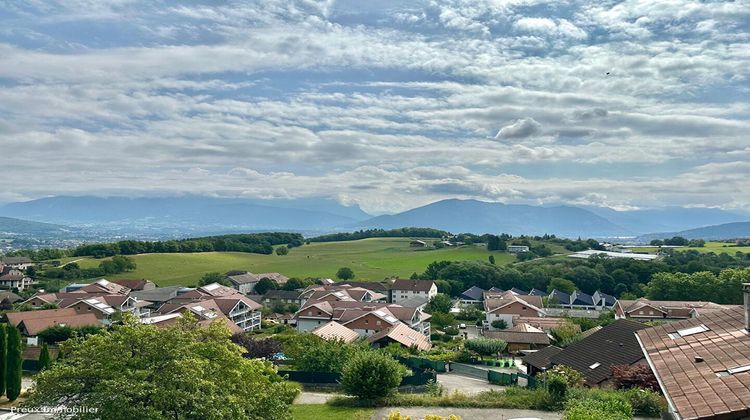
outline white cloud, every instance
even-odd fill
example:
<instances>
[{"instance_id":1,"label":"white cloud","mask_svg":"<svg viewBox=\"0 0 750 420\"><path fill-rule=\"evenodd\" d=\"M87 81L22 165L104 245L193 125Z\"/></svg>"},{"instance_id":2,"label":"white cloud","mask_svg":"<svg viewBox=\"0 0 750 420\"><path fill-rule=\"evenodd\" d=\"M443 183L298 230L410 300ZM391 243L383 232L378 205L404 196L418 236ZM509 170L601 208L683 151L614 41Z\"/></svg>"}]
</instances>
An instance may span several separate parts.
<instances>
[{"instance_id":1,"label":"white cloud","mask_svg":"<svg viewBox=\"0 0 750 420\"><path fill-rule=\"evenodd\" d=\"M531 137L540 134L542 130L542 125L532 118L531 117L517 120L511 124L503 127L498 131L495 137L497 139L518 139Z\"/></svg>"}]
</instances>

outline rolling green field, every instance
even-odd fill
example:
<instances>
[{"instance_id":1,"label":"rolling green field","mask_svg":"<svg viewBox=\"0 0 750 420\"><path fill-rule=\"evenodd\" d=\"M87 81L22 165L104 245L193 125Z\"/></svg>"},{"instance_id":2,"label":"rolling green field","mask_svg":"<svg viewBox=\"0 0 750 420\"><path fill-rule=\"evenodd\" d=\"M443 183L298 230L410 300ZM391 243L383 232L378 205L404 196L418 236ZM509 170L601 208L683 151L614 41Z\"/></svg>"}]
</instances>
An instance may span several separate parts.
<instances>
[{"instance_id":1,"label":"rolling green field","mask_svg":"<svg viewBox=\"0 0 750 420\"><path fill-rule=\"evenodd\" d=\"M333 278L339 267L347 266L353 269L357 280L380 280L393 276L407 277L416 272L422 272L432 261L447 260L476 260L487 261L490 254L494 255L498 265L514 261L515 257L507 253L487 251L483 245L438 249L414 249L409 246L410 238L372 238L355 241L314 243L291 249L287 256L226 252L171 254L144 254L131 256L137 264L137 270L108 277L113 279L124 278L146 278L161 286L176 285L195 285L202 275L209 272L224 272L232 270L245 270L256 273L279 272L289 277L322 277ZM65 261L75 260L83 268L95 267L102 261L91 258L72 258Z\"/></svg>"},{"instance_id":2,"label":"rolling green field","mask_svg":"<svg viewBox=\"0 0 750 420\"><path fill-rule=\"evenodd\" d=\"M715 242L711 241L706 243L704 247L678 247L672 248L679 251L692 250L696 250L703 253L713 252L717 254L724 253L732 255L737 252L741 252L746 253L750 252L750 246L746 246L736 247L724 242ZM658 248L642 247L634 247L630 248L635 252L655 253Z\"/></svg>"}]
</instances>

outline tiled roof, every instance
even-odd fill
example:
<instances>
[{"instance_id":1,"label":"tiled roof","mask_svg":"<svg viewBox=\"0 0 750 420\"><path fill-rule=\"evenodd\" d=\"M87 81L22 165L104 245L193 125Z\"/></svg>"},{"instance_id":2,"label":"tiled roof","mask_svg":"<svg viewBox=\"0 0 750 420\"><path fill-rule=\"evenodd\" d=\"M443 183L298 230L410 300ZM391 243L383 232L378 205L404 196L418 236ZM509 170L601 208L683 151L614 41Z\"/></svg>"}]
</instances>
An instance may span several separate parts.
<instances>
[{"instance_id":1,"label":"tiled roof","mask_svg":"<svg viewBox=\"0 0 750 420\"><path fill-rule=\"evenodd\" d=\"M9 325L17 326L20 322L25 320L46 318L53 317L57 317L72 316L77 314L73 308L67 308L63 309L36 310L19 312L10 312L6 313Z\"/></svg>"},{"instance_id":2,"label":"tiled roof","mask_svg":"<svg viewBox=\"0 0 750 420\"><path fill-rule=\"evenodd\" d=\"M548 346L526 356L521 359L526 364L542 370L546 369L550 367L551 363L549 359L553 356L561 352L563 349L556 346Z\"/></svg>"},{"instance_id":3,"label":"tiled roof","mask_svg":"<svg viewBox=\"0 0 750 420\"><path fill-rule=\"evenodd\" d=\"M589 385L596 385L611 377L611 365L629 365L635 363L644 358L643 353L634 334L637 331L647 328L643 323L627 320L618 320L613 323L569 346L558 354L550 358L552 363L566 365L575 369L582 373Z\"/></svg>"},{"instance_id":4,"label":"tiled roof","mask_svg":"<svg viewBox=\"0 0 750 420\"><path fill-rule=\"evenodd\" d=\"M257 283L260 279L256 274L245 272L240 274L227 275L227 277L232 283L240 285L241 284Z\"/></svg>"},{"instance_id":5,"label":"tiled roof","mask_svg":"<svg viewBox=\"0 0 750 420\"><path fill-rule=\"evenodd\" d=\"M100 322L93 314L85 313L87 314L49 317L33 319L25 319L18 325L19 329L24 330L28 336L34 336L48 328L58 325L64 325L70 327L97 326L101 326Z\"/></svg>"},{"instance_id":6,"label":"tiled roof","mask_svg":"<svg viewBox=\"0 0 750 420\"><path fill-rule=\"evenodd\" d=\"M513 324L522 323L530 325L541 329L545 331L549 331L553 329L557 328L569 322L566 318L544 317L531 317L513 316ZM575 329L576 327L580 329L580 328L577 324L573 324Z\"/></svg>"},{"instance_id":7,"label":"tiled roof","mask_svg":"<svg viewBox=\"0 0 750 420\"><path fill-rule=\"evenodd\" d=\"M300 292L295 290L270 290L262 297L265 299L300 299Z\"/></svg>"},{"instance_id":8,"label":"tiled roof","mask_svg":"<svg viewBox=\"0 0 750 420\"><path fill-rule=\"evenodd\" d=\"M400 323L389 328L379 331L368 338L369 343L373 343L385 338L389 338L389 339L399 343L406 347L416 346L421 351L428 351L432 346L428 337L421 333L414 330L404 323Z\"/></svg>"},{"instance_id":9,"label":"tiled roof","mask_svg":"<svg viewBox=\"0 0 750 420\"><path fill-rule=\"evenodd\" d=\"M127 288L131 290L131 291L142 290L148 282L148 280L142 279L122 279L118 280L113 280L112 282Z\"/></svg>"},{"instance_id":10,"label":"tiled roof","mask_svg":"<svg viewBox=\"0 0 750 420\"><path fill-rule=\"evenodd\" d=\"M356 341L359 336L358 333L345 326L342 325L334 321L318 326L310 332L326 340L332 339L335 340L340 340L346 343L350 343Z\"/></svg>"},{"instance_id":11,"label":"tiled roof","mask_svg":"<svg viewBox=\"0 0 750 420\"><path fill-rule=\"evenodd\" d=\"M100 279L78 290L87 293L95 293L118 294L129 294L130 289L105 279Z\"/></svg>"},{"instance_id":12,"label":"tiled roof","mask_svg":"<svg viewBox=\"0 0 750 420\"><path fill-rule=\"evenodd\" d=\"M516 295L510 291L506 291L501 294L486 298L484 302L485 312L492 312L516 302L519 302L540 312L543 312L542 305L542 300L540 296Z\"/></svg>"},{"instance_id":13,"label":"tiled roof","mask_svg":"<svg viewBox=\"0 0 750 420\"><path fill-rule=\"evenodd\" d=\"M639 331L637 336L659 381L661 387L667 396L671 407L682 419L711 418L742 418L750 415L750 370L731 373L730 369L744 367L750 369L750 335L744 330L745 316L743 306L702 314L699 318L689 319ZM685 329L700 327L693 330Z\"/></svg>"},{"instance_id":14,"label":"tiled roof","mask_svg":"<svg viewBox=\"0 0 750 420\"><path fill-rule=\"evenodd\" d=\"M259 279L268 278L276 282L277 284L282 285L286 283L289 279L288 277L276 272L271 272L273 273L265 273L257 274L257 278Z\"/></svg>"},{"instance_id":15,"label":"tiled roof","mask_svg":"<svg viewBox=\"0 0 750 420\"><path fill-rule=\"evenodd\" d=\"M508 343L525 344L531 344L550 345L550 337L543 331L534 327L528 328L526 324L519 324L511 329L496 331L489 331L484 333L487 338L500 339Z\"/></svg>"},{"instance_id":16,"label":"tiled roof","mask_svg":"<svg viewBox=\"0 0 750 420\"><path fill-rule=\"evenodd\" d=\"M482 301L485 290L480 288L476 286L472 286L472 287L468 289L461 294L461 298L468 300Z\"/></svg>"},{"instance_id":17,"label":"tiled roof","mask_svg":"<svg viewBox=\"0 0 750 420\"><path fill-rule=\"evenodd\" d=\"M618 300L616 304L626 314L638 317L637 311L642 308L650 306L660 311L670 318L688 318L692 317L694 312L698 316L709 313L724 310L732 307L732 305L722 305L711 302L695 301L663 301L651 300L645 298L641 298L634 300Z\"/></svg>"},{"instance_id":18,"label":"tiled roof","mask_svg":"<svg viewBox=\"0 0 750 420\"><path fill-rule=\"evenodd\" d=\"M428 280L422 280L400 279L396 279L391 288L393 290L403 290L414 291L427 292L431 289L435 282Z\"/></svg>"}]
</instances>

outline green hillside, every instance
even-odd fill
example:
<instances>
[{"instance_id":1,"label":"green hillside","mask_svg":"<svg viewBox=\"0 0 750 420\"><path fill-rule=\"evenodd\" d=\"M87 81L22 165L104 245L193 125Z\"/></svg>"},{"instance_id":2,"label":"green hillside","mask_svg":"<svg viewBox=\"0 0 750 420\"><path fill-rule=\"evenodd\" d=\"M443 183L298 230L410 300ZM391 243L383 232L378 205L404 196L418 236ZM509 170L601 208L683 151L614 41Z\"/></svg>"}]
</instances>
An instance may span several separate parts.
<instances>
[{"instance_id":1,"label":"green hillside","mask_svg":"<svg viewBox=\"0 0 750 420\"><path fill-rule=\"evenodd\" d=\"M734 246L730 243L711 241L707 241L704 247L675 247L674 250L678 251L695 250L703 253L712 252L717 254L726 253L733 256L736 252L741 252L746 253L750 252L750 246ZM659 248L647 247L634 247L630 248L635 252L656 253Z\"/></svg>"},{"instance_id":2,"label":"green hillside","mask_svg":"<svg viewBox=\"0 0 750 420\"><path fill-rule=\"evenodd\" d=\"M515 256L500 252L488 252L484 246L464 246L459 248L429 249L414 249L409 246L410 238L373 238L354 241L313 243L292 249L286 256L225 252L174 254L144 254L131 256L137 263L137 271L115 275L110 278L147 278L161 286L174 285L194 285L204 273L215 271L244 270L255 272L279 272L290 277L333 277L339 267L348 266L354 270L357 280L380 280L392 276L408 277L414 272L422 272L431 262L441 260L478 260L487 261L490 254L494 254L497 265L515 261ZM97 267L101 260L90 258L72 258L83 268Z\"/></svg>"}]
</instances>

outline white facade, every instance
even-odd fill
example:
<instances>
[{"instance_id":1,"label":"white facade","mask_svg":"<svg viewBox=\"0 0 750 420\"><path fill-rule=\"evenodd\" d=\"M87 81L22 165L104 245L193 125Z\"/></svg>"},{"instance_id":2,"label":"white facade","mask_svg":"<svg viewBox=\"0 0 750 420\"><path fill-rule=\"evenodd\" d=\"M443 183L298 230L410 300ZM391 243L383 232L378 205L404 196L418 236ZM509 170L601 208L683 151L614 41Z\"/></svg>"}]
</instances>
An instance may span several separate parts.
<instances>
[{"instance_id":1,"label":"white facade","mask_svg":"<svg viewBox=\"0 0 750 420\"><path fill-rule=\"evenodd\" d=\"M230 311L229 318L237 325L245 331L253 330L261 327L261 315L260 311L253 310L243 302L239 301L237 305Z\"/></svg>"},{"instance_id":2,"label":"white facade","mask_svg":"<svg viewBox=\"0 0 750 420\"><path fill-rule=\"evenodd\" d=\"M391 289L391 299L392 303L396 303L403 302L410 299L418 298L425 299L428 301L438 294L437 288L433 283L429 291L419 291L405 290Z\"/></svg>"}]
</instances>

